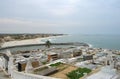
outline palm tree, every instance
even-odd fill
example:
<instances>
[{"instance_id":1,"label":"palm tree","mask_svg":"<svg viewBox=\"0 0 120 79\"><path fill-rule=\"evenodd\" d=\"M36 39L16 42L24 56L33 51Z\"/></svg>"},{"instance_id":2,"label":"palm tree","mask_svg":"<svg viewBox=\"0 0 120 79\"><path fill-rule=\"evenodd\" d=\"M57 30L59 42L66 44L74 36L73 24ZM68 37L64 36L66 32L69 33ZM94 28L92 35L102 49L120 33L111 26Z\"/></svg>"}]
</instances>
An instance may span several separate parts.
<instances>
[{"instance_id":1,"label":"palm tree","mask_svg":"<svg viewBox=\"0 0 120 79\"><path fill-rule=\"evenodd\" d=\"M46 47L50 48L51 43L48 39L46 42Z\"/></svg>"}]
</instances>

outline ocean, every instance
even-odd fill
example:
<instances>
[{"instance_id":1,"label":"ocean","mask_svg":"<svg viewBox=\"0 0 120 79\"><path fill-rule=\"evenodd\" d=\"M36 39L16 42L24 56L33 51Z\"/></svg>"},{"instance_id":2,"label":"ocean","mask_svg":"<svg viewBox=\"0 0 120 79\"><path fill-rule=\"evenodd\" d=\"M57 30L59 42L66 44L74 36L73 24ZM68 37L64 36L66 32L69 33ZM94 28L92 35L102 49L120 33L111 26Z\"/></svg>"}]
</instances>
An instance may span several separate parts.
<instances>
[{"instance_id":1,"label":"ocean","mask_svg":"<svg viewBox=\"0 0 120 79\"><path fill-rule=\"evenodd\" d=\"M87 43L91 46L97 48L111 49L114 50L120 50L120 35L68 35L64 36L51 39L51 42L82 42Z\"/></svg>"}]
</instances>

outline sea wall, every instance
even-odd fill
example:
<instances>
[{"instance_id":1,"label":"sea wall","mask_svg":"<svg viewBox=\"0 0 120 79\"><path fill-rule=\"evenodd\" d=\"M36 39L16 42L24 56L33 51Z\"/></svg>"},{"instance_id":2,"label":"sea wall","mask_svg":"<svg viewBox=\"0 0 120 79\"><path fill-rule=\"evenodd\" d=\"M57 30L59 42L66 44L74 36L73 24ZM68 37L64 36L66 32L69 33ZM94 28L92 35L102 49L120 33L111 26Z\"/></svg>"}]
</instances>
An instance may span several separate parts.
<instances>
[{"instance_id":1,"label":"sea wall","mask_svg":"<svg viewBox=\"0 0 120 79\"><path fill-rule=\"evenodd\" d=\"M89 47L89 45L85 43L73 42L69 42L71 43L51 43L51 47L53 45L67 45L80 46L84 46ZM23 45L11 46L5 47L1 47L0 50L3 50L13 48L17 47L21 47L25 46L23 47L28 46L45 46L47 44L29 44L27 45Z\"/></svg>"}]
</instances>

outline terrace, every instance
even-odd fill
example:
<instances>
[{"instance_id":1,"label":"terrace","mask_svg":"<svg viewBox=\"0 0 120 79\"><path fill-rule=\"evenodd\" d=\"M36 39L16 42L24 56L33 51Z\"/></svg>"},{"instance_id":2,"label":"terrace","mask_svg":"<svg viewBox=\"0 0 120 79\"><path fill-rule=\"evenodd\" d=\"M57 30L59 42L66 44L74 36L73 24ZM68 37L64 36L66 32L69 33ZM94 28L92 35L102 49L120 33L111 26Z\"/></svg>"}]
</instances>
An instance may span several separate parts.
<instances>
[{"instance_id":1,"label":"terrace","mask_svg":"<svg viewBox=\"0 0 120 79\"><path fill-rule=\"evenodd\" d=\"M68 79L69 78L65 75L71 71L78 69L76 68L78 67L68 65L66 64L62 64L58 66L57 65L58 71L58 72L54 74L50 75L52 77L64 79Z\"/></svg>"}]
</instances>

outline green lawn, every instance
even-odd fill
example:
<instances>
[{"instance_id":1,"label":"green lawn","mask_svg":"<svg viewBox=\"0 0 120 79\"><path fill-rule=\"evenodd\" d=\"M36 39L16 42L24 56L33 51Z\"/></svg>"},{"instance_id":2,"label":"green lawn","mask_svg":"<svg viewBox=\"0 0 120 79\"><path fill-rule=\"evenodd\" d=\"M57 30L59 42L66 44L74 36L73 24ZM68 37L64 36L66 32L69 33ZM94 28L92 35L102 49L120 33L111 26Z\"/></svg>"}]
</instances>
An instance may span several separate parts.
<instances>
[{"instance_id":1,"label":"green lawn","mask_svg":"<svg viewBox=\"0 0 120 79\"><path fill-rule=\"evenodd\" d=\"M66 74L66 76L70 79L78 79L84 76L84 73L90 73L92 71L90 69L86 68L79 68L77 69L72 71Z\"/></svg>"},{"instance_id":2,"label":"green lawn","mask_svg":"<svg viewBox=\"0 0 120 79\"><path fill-rule=\"evenodd\" d=\"M55 67L60 65L64 63L58 62L54 64L50 64L51 67Z\"/></svg>"}]
</instances>

